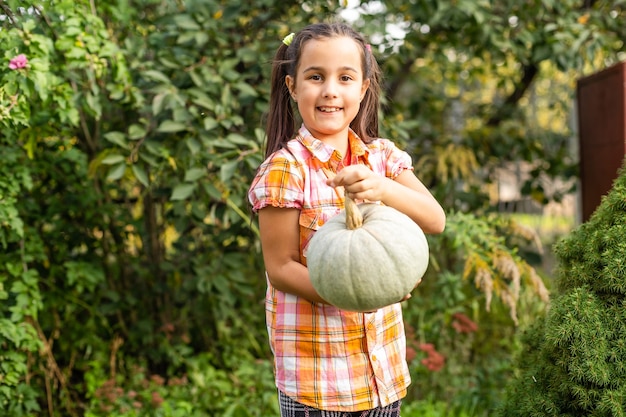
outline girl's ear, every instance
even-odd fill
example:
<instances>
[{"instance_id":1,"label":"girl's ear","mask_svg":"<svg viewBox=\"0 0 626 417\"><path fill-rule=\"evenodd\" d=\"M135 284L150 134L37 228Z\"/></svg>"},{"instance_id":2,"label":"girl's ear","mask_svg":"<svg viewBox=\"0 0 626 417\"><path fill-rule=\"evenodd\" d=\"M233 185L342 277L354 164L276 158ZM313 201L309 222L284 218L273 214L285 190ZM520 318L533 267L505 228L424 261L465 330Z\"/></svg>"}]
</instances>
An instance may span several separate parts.
<instances>
[{"instance_id":1,"label":"girl's ear","mask_svg":"<svg viewBox=\"0 0 626 417\"><path fill-rule=\"evenodd\" d=\"M362 85L360 99L360 101L362 101L370 85L370 79L368 78L369 79L365 79Z\"/></svg>"},{"instance_id":2,"label":"girl's ear","mask_svg":"<svg viewBox=\"0 0 626 417\"><path fill-rule=\"evenodd\" d=\"M285 78L285 83L288 89L290 94L295 101L296 99L296 97L294 89L295 85L295 81L293 77L289 75L288 74Z\"/></svg>"}]
</instances>

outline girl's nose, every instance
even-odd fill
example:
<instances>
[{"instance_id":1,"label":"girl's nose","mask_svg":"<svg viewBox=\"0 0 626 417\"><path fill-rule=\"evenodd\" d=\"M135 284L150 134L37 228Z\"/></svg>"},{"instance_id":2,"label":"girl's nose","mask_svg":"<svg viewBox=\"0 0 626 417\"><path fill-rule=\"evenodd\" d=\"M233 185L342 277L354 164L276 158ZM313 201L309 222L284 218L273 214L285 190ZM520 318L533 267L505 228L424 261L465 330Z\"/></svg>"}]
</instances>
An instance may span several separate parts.
<instances>
[{"instance_id":1,"label":"girl's nose","mask_svg":"<svg viewBox=\"0 0 626 417\"><path fill-rule=\"evenodd\" d=\"M325 98L332 98L337 97L337 91L338 91L336 83L332 81L326 81L328 82L324 83L323 96Z\"/></svg>"}]
</instances>

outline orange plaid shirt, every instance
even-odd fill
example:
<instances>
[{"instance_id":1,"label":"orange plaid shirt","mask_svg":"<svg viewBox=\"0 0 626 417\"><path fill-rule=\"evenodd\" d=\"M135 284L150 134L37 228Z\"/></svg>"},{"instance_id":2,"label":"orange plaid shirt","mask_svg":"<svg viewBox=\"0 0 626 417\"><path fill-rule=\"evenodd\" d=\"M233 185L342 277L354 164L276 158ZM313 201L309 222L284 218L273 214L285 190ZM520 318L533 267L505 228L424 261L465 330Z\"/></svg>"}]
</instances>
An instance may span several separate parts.
<instances>
[{"instance_id":1,"label":"orange plaid shirt","mask_svg":"<svg viewBox=\"0 0 626 417\"><path fill-rule=\"evenodd\" d=\"M266 302L266 318L270 344L275 360L275 375L277 388L296 401L323 410L350 411L365 410L387 405L404 397L411 381L405 357L406 345L401 304L395 304L372 313L360 313L345 311L329 305L311 302L303 298L276 290L268 283ZM296 208L300 210L300 260L306 266L306 247L313 234L331 217L337 214L344 206L343 195L325 184L327 171L336 172L343 167L342 155L313 136L302 126L297 137L288 143L287 150L283 149L270 156L261 166L250 188L249 199L255 212L266 206ZM412 169L410 156L387 139L378 139L367 145L350 130L351 164L364 164L377 173L393 179L405 169Z\"/></svg>"}]
</instances>

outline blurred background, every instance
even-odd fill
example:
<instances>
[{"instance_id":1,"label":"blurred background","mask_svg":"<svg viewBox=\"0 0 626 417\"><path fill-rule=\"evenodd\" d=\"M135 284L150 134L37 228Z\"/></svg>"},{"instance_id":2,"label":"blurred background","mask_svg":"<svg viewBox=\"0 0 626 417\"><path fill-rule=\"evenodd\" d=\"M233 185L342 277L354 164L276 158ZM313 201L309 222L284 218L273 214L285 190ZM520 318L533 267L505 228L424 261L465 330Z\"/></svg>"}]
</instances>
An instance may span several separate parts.
<instances>
[{"instance_id":1,"label":"blurred background","mask_svg":"<svg viewBox=\"0 0 626 417\"><path fill-rule=\"evenodd\" d=\"M262 159L272 57L284 36L316 21L347 20L368 37L385 76L381 133L411 153L416 173L445 207L449 222L444 234L430 237L431 261L426 277L404 305L412 383L402 416L487 416L494 413L516 368L523 331L547 313L554 276L553 244L585 220L582 210L578 88L579 80L626 61L625 0L599 0L227 1L204 0L0 1L0 416L176 416L275 417L279 416L264 318L265 279L256 224L245 197L248 185Z\"/></svg>"}]
</instances>

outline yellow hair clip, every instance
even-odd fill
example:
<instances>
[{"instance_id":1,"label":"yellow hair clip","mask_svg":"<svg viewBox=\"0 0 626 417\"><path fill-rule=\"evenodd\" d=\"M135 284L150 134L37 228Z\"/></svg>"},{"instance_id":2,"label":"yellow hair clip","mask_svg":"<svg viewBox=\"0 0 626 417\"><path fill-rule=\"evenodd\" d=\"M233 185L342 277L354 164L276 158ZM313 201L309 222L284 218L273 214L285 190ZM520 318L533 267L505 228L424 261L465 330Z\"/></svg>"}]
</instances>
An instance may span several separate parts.
<instances>
[{"instance_id":1,"label":"yellow hair clip","mask_svg":"<svg viewBox=\"0 0 626 417\"><path fill-rule=\"evenodd\" d=\"M295 32L294 34L293 32L286 36L285 36L283 40L282 41L285 45L289 46L292 42L295 36Z\"/></svg>"}]
</instances>

